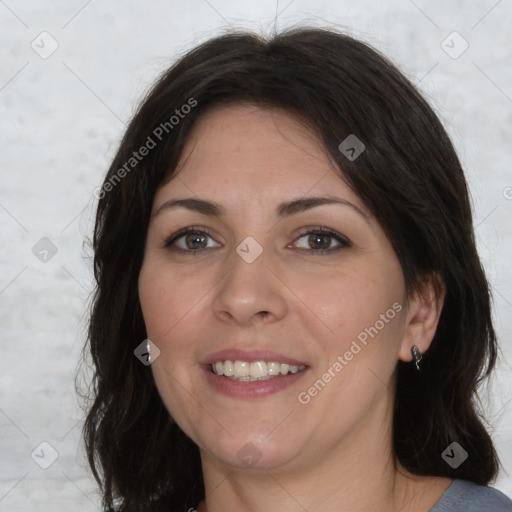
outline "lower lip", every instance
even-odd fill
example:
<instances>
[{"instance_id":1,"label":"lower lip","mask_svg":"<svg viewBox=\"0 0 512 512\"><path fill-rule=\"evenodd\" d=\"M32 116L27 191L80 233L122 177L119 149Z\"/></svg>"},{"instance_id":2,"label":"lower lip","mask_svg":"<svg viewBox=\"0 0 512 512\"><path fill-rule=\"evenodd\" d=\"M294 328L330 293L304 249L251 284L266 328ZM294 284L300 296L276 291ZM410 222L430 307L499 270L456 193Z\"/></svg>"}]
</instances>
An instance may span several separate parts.
<instances>
[{"instance_id":1,"label":"lower lip","mask_svg":"<svg viewBox=\"0 0 512 512\"><path fill-rule=\"evenodd\" d=\"M260 398L283 390L287 388L304 376L308 372L309 366L304 370L297 373L277 376L267 380L257 381L236 381L226 377L215 374L210 370L210 365L202 365L203 370L209 383L218 391L230 397L247 398Z\"/></svg>"}]
</instances>

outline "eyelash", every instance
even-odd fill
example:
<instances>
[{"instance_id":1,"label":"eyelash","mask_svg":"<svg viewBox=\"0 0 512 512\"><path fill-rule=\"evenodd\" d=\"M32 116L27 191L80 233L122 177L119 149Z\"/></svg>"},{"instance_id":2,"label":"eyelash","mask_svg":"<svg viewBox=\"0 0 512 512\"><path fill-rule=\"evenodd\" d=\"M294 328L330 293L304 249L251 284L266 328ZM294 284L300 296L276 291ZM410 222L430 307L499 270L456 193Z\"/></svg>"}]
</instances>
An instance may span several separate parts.
<instances>
[{"instance_id":1,"label":"eyelash","mask_svg":"<svg viewBox=\"0 0 512 512\"><path fill-rule=\"evenodd\" d=\"M318 255L330 253L331 254L338 252L338 251L351 246L350 241L338 233L330 229L319 226L317 227L308 227L308 231L299 234L296 240L300 239L306 235L317 234L327 235L333 238L341 244L336 247L327 249L320 249L316 250L312 249L300 249ZM193 255L206 249L184 249L174 246L176 241L190 233L204 234L212 238L213 238L211 234L207 228L192 226L181 230L167 238L165 241L164 247L179 254L186 254Z\"/></svg>"}]
</instances>

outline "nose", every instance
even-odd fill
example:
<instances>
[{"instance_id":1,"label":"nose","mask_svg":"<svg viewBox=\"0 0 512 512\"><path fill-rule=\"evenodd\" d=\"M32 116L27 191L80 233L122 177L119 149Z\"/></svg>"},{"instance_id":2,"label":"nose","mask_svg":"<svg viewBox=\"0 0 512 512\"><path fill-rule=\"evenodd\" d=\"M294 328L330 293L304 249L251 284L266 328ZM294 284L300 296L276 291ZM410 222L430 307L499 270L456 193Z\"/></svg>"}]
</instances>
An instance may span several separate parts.
<instances>
[{"instance_id":1,"label":"nose","mask_svg":"<svg viewBox=\"0 0 512 512\"><path fill-rule=\"evenodd\" d=\"M226 275L217 288L212 304L215 317L220 321L227 322L240 326L252 326L257 324L278 321L286 315L287 303L284 294L286 288L269 266L266 256L265 251L254 261L248 263L234 250L226 262Z\"/></svg>"}]
</instances>

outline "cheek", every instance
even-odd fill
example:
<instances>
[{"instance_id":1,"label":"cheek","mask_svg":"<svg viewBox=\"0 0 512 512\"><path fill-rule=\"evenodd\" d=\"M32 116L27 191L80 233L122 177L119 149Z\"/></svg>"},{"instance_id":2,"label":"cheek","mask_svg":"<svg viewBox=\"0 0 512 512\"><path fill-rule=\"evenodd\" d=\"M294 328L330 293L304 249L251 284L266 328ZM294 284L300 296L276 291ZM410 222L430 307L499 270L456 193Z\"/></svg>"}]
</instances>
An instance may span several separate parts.
<instances>
[{"instance_id":1,"label":"cheek","mask_svg":"<svg viewBox=\"0 0 512 512\"><path fill-rule=\"evenodd\" d=\"M204 321L206 317L207 295L212 286L204 273L190 273L170 271L168 266L154 260L143 264L139 278L139 296L148 338L161 350L160 364L165 363L166 367L177 371L181 374L188 368L197 364L197 345L194 341L204 339Z\"/></svg>"},{"instance_id":2,"label":"cheek","mask_svg":"<svg viewBox=\"0 0 512 512\"><path fill-rule=\"evenodd\" d=\"M307 278L303 276L297 276L294 289L298 295L309 308L314 318L328 327L333 340L350 338L358 334L362 330L374 324L392 305L396 301L400 299L400 294L396 292L400 287L395 275L391 273L377 275L370 267L360 268L354 266L341 273L336 273L320 279L316 277Z\"/></svg>"},{"instance_id":3,"label":"cheek","mask_svg":"<svg viewBox=\"0 0 512 512\"><path fill-rule=\"evenodd\" d=\"M317 341L322 347L323 356L320 365L322 371L331 367L341 355L344 377L338 381L347 379L354 384L362 379L364 375L371 375L369 369L386 378L392 372L397 359L400 343L404 333L402 324L403 294L403 282L400 266L388 265L385 270L369 265L363 268L353 267L349 271L334 275L329 279L323 279L314 283L307 279L302 279L301 296L307 297L306 303L311 306L313 324L308 328L319 333Z\"/></svg>"},{"instance_id":4,"label":"cheek","mask_svg":"<svg viewBox=\"0 0 512 512\"><path fill-rule=\"evenodd\" d=\"M185 421L182 417L184 411L188 410L193 404L189 397L194 395L194 387L190 377L191 369L196 367L197 363L190 350L190 337L195 335L190 329L191 323L186 321L197 300L194 296L185 294L188 287L183 288L183 280L176 279L175 273L171 273L160 265L150 260L144 263L139 276L139 296L148 338L158 347L161 353L152 365L152 370L157 387L163 400L172 416L178 421ZM186 325L188 328L186 337L183 329Z\"/></svg>"},{"instance_id":5,"label":"cheek","mask_svg":"<svg viewBox=\"0 0 512 512\"><path fill-rule=\"evenodd\" d=\"M154 341L161 338L165 332L172 324L174 308L170 309L168 302L173 296L169 288L170 283L166 280L165 275L161 275L153 265L144 263L139 278L139 298L147 331L148 337ZM165 310L168 314L163 314Z\"/></svg>"},{"instance_id":6,"label":"cheek","mask_svg":"<svg viewBox=\"0 0 512 512\"><path fill-rule=\"evenodd\" d=\"M176 273L171 273L162 266L151 261L144 263L139 276L139 297L148 335L154 341L164 341L169 333L173 331L180 322L192 308L194 296L187 290L194 290L193 286L183 286L182 280L176 277Z\"/></svg>"}]
</instances>

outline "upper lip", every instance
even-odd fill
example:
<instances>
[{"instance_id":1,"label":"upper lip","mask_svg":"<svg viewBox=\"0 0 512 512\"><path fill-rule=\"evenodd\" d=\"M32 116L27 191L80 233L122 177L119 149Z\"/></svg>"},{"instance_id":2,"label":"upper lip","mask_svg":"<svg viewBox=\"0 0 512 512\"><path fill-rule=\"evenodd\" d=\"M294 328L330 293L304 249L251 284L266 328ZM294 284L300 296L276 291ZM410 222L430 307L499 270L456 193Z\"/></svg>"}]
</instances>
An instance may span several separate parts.
<instances>
[{"instance_id":1,"label":"upper lip","mask_svg":"<svg viewBox=\"0 0 512 512\"><path fill-rule=\"evenodd\" d=\"M236 360L249 362L264 361L268 362L273 361L298 366L304 365L307 366L307 364L298 360L277 352L265 349L240 349L228 348L210 354L200 361L201 364L213 364L219 361L225 361L227 360L236 361Z\"/></svg>"}]
</instances>

